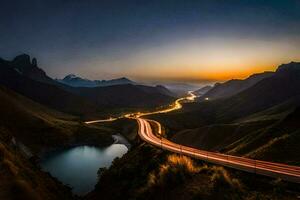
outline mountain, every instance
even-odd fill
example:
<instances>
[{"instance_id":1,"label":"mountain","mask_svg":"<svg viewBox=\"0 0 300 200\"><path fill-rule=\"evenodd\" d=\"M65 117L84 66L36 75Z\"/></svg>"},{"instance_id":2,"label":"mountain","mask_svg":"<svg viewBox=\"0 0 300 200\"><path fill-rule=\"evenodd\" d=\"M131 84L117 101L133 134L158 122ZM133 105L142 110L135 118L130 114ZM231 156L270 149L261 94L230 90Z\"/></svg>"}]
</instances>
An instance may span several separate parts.
<instances>
[{"instance_id":1,"label":"mountain","mask_svg":"<svg viewBox=\"0 0 300 200\"><path fill-rule=\"evenodd\" d=\"M212 86L208 85L209 86L205 86L195 91L194 90L194 94L199 95L204 95L205 94L213 88Z\"/></svg>"},{"instance_id":2,"label":"mountain","mask_svg":"<svg viewBox=\"0 0 300 200\"><path fill-rule=\"evenodd\" d=\"M296 97L300 95L300 63L292 62L293 63L286 64L279 66L275 73L273 75L263 79L256 84L249 88L231 97L226 99L222 102L223 106L223 112L227 112L231 113L232 118L236 117L245 116L249 114L261 111L289 100ZM225 113L219 115L224 117Z\"/></svg>"},{"instance_id":3,"label":"mountain","mask_svg":"<svg viewBox=\"0 0 300 200\"><path fill-rule=\"evenodd\" d=\"M10 134L16 140L26 145L34 153L54 147L67 145L71 143L79 143L84 141L78 141L77 137L81 137L80 135L84 133L86 135L86 139L89 137L94 137L95 133L98 135L97 144L110 144L112 141L110 134L106 134L102 129L100 133L98 129L95 131L78 122L79 118L66 114L62 113L52 109L48 108L14 92L7 88L0 86L0 98L1 102L0 109L1 115L0 117L2 130L7 130Z\"/></svg>"},{"instance_id":4,"label":"mountain","mask_svg":"<svg viewBox=\"0 0 300 200\"><path fill-rule=\"evenodd\" d=\"M186 95L188 91L193 91L198 89L199 87L199 86L191 84L185 83L163 83L164 86L173 93L179 95L179 96Z\"/></svg>"},{"instance_id":5,"label":"mountain","mask_svg":"<svg viewBox=\"0 0 300 200\"><path fill-rule=\"evenodd\" d=\"M100 87L116 85L131 84L136 84L135 82L128 79L124 77L116 79L108 80L91 80L82 78L77 76L73 74L71 74L66 76L62 79L55 79L59 82L73 87Z\"/></svg>"},{"instance_id":6,"label":"mountain","mask_svg":"<svg viewBox=\"0 0 300 200\"><path fill-rule=\"evenodd\" d=\"M84 87L78 88L78 94L88 99L97 105L101 106L105 106L106 108L115 107L115 108L122 107L128 107L145 108L155 107L168 104L175 99L169 95L173 94L165 88L161 86L152 87L152 86L125 84L127 85L117 85L104 87L86 88Z\"/></svg>"},{"instance_id":7,"label":"mountain","mask_svg":"<svg viewBox=\"0 0 300 200\"><path fill-rule=\"evenodd\" d=\"M9 62L0 58L0 84L37 102L57 110L79 116L93 118L103 117L111 113L109 109L136 109L143 106L151 108L171 103L174 99L169 91L165 88L161 86L154 87L128 84L99 87L72 87L58 82L52 79L41 69L37 67L36 60L30 62L30 57L27 55L22 55ZM106 109L107 113L104 112Z\"/></svg>"},{"instance_id":8,"label":"mountain","mask_svg":"<svg viewBox=\"0 0 300 200\"><path fill-rule=\"evenodd\" d=\"M198 99L203 100L207 98L212 100L215 99L224 98L229 97L242 91L254 85L258 82L264 79L273 75L273 72L264 72L262 73L254 74L243 80L234 79L232 80L227 81L223 83L217 83L204 95Z\"/></svg>"},{"instance_id":9,"label":"mountain","mask_svg":"<svg viewBox=\"0 0 300 200\"><path fill-rule=\"evenodd\" d=\"M161 93L162 94L172 97L176 97L177 95L171 91L166 87L162 85L157 85L156 84L155 89Z\"/></svg>"},{"instance_id":10,"label":"mountain","mask_svg":"<svg viewBox=\"0 0 300 200\"><path fill-rule=\"evenodd\" d=\"M154 117L163 123L167 130L169 130L168 136L175 142L208 150L226 152L231 154L299 165L300 163L300 153L298 149L299 143L299 134L300 126L297 122L300 118L299 112L300 104L300 63L292 62L292 63L281 65L272 76L267 77L258 82L254 85L230 97L193 103L185 105L182 111ZM279 148L284 148L280 152Z\"/></svg>"},{"instance_id":11,"label":"mountain","mask_svg":"<svg viewBox=\"0 0 300 200\"><path fill-rule=\"evenodd\" d=\"M229 122L255 114L287 102L297 102L296 100L300 95L300 63L291 63L279 66L277 71L270 76L258 82L254 85L230 97L192 103L185 106L183 110L175 116L180 117L182 114L182 119L187 119L182 121L182 125L186 123L183 121L189 120L188 124L193 124L193 122L200 124L203 120L208 123L213 122ZM294 103L286 105L294 105ZM289 109L286 106L285 109ZM203 95L207 96L208 94Z\"/></svg>"},{"instance_id":12,"label":"mountain","mask_svg":"<svg viewBox=\"0 0 300 200\"><path fill-rule=\"evenodd\" d=\"M31 65L27 65L27 62L23 63L19 62L15 63L14 61L10 62L1 60L0 63L0 84L1 84L35 101L54 109L73 114L78 115L86 115L97 112L100 112L99 108L98 108L90 102L82 97L78 95L65 90L56 85L48 84L44 82L37 81L23 74L23 73L28 71L25 69L35 68ZM38 74L43 74L42 72Z\"/></svg>"},{"instance_id":13,"label":"mountain","mask_svg":"<svg viewBox=\"0 0 300 200\"><path fill-rule=\"evenodd\" d=\"M61 84L59 84L47 75L45 71L38 67L37 59L36 58L32 58L32 61L29 55L25 54L22 54L17 56L9 63L10 62L6 62L6 64L11 65L14 69L16 71L21 75L31 79L37 81L45 83L59 86Z\"/></svg>"}]
</instances>

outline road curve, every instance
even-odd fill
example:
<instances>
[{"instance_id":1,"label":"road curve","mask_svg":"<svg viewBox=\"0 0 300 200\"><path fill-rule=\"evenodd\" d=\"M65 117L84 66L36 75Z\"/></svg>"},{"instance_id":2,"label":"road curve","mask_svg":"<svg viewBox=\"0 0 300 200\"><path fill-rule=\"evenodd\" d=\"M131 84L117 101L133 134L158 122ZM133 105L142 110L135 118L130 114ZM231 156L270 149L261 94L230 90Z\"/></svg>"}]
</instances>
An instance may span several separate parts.
<instances>
[{"instance_id":1,"label":"road curve","mask_svg":"<svg viewBox=\"0 0 300 200\"><path fill-rule=\"evenodd\" d=\"M177 99L171 108L168 108L158 111L143 113L134 113L125 115L118 118L122 118L123 117L135 119L137 120L139 126L138 133L141 139L146 142L158 147L172 152L177 153L195 158L215 164L217 164L252 173L278 178L293 182L300 183L300 167L277 163L257 160L213 152L198 149L182 145L177 144L166 139L161 136L162 128L160 123L156 121L148 119L140 118L144 116L161 113L165 113L173 111L181 108L183 106L179 103L185 100L189 101L193 101L196 97L192 92L189 92L189 96L184 98ZM111 118L106 120L98 120L84 122L87 124L110 121L116 120L117 118ZM158 128L158 136L155 134L153 132L149 122L153 122Z\"/></svg>"},{"instance_id":2,"label":"road curve","mask_svg":"<svg viewBox=\"0 0 300 200\"><path fill-rule=\"evenodd\" d=\"M234 156L213 152L201 150L182 145L177 144L170 141L164 138L160 138L155 135L152 130L150 124L147 119L139 118L135 118L138 122L139 126L138 134L144 141L153 145L169 151L192 157L203 160L208 162L225 166L245 171L252 173L274 177L283 179L288 181L300 183L300 167L277 163L270 162L251 159L242 157Z\"/></svg>"}]
</instances>

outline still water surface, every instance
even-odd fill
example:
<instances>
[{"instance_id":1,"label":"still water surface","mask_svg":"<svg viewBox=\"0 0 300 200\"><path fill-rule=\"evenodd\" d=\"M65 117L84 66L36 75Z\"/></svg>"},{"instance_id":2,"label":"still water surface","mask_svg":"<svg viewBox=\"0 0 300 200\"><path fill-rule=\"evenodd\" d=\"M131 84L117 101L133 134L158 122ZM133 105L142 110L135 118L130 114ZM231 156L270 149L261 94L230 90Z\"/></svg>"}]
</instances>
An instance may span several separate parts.
<instances>
[{"instance_id":1,"label":"still water surface","mask_svg":"<svg viewBox=\"0 0 300 200\"><path fill-rule=\"evenodd\" d=\"M97 172L100 167L109 167L114 159L117 157L120 157L125 154L128 150L126 146L122 144L113 144L105 148L101 148L92 146L80 146L62 150L54 153L44 158L41 163L42 169L49 172L53 176L60 180L62 182L72 187L75 194L82 195L92 190L97 182Z\"/></svg>"}]
</instances>

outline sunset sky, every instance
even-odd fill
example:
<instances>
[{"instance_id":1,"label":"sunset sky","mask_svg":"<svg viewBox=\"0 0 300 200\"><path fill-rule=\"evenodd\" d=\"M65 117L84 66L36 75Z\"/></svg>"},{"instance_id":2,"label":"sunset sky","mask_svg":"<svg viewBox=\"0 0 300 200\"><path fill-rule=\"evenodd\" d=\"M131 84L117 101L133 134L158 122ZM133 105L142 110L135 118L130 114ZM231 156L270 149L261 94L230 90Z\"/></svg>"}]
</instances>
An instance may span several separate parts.
<instances>
[{"instance_id":1,"label":"sunset sky","mask_svg":"<svg viewBox=\"0 0 300 200\"><path fill-rule=\"evenodd\" d=\"M88 1L71 0L61 1L56 0L42 1L37 0L19 1L5 0L1 2L0 22L1 26L0 43L0 57L10 59L20 53L27 53L37 58L40 66L51 76L61 78L67 74L72 73L91 79L105 79L125 76L135 80L154 81L182 81L189 82L220 81L233 78L243 78L253 73L269 70L274 70L279 64L294 61L300 61L300 1L296 0L243 1L201 0L190 1L186 0L154 1L128 1L124 0L116 1Z\"/></svg>"}]
</instances>

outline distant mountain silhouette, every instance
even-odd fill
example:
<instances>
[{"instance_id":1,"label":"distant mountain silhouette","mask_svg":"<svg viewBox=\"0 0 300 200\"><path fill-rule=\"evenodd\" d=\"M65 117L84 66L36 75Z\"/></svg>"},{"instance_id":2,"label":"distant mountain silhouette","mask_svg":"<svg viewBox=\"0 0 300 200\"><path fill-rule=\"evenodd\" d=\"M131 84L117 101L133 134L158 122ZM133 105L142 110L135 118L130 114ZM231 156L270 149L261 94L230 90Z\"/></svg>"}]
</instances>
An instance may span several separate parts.
<instances>
[{"instance_id":1,"label":"distant mountain silhouette","mask_svg":"<svg viewBox=\"0 0 300 200\"><path fill-rule=\"evenodd\" d=\"M77 87L100 87L116 85L129 84L138 84L133 81L129 80L129 79L124 77L116 79L108 80L91 80L82 78L73 74L71 74L66 76L62 79L56 79L58 82L63 83L70 86Z\"/></svg>"},{"instance_id":2,"label":"distant mountain silhouette","mask_svg":"<svg viewBox=\"0 0 300 200\"><path fill-rule=\"evenodd\" d=\"M128 84L89 88L90 87L72 87L58 82L50 78L42 69L38 68L36 59L31 62L29 56L24 54L16 57L13 61L7 61L0 58L0 84L1 84L35 101L54 109L68 113L81 116L100 116L104 115L103 110L121 108L155 107L164 104L168 104L175 99L168 95L172 94L165 88L161 86L156 87L144 86Z\"/></svg>"},{"instance_id":3,"label":"distant mountain silhouette","mask_svg":"<svg viewBox=\"0 0 300 200\"><path fill-rule=\"evenodd\" d=\"M281 65L271 76L266 77L250 87L232 96L187 104L183 106L183 110L177 113L164 114L163 116L157 116L158 120L162 121L166 128L170 132L168 136L175 142L199 148L260 159L299 165L300 161L299 140L299 134L300 126L299 122L300 116L300 63L293 62Z\"/></svg>"},{"instance_id":4,"label":"distant mountain silhouette","mask_svg":"<svg viewBox=\"0 0 300 200\"><path fill-rule=\"evenodd\" d=\"M196 102L192 104L188 104L184 108L176 117L180 118L182 126L196 126L209 123L226 123L246 118L257 113L268 113L272 109L271 113L275 114L276 112L281 113L295 108L300 105L299 99L300 95L300 63L293 62L279 66L277 71L270 76L261 80L254 85L236 94L229 97L212 100ZM203 95L207 97L207 94Z\"/></svg>"},{"instance_id":5,"label":"distant mountain silhouette","mask_svg":"<svg viewBox=\"0 0 300 200\"><path fill-rule=\"evenodd\" d=\"M292 62L293 63L286 64L279 66L277 70L273 75L263 79L251 87L223 101L223 107L224 111L231 113L232 117L237 116L245 115L263 110L284 102L292 98L294 98L300 95L300 63Z\"/></svg>"},{"instance_id":6,"label":"distant mountain silhouette","mask_svg":"<svg viewBox=\"0 0 300 200\"><path fill-rule=\"evenodd\" d=\"M284 103L300 96L300 63L292 63L286 64L279 66L277 71L270 76L266 77L250 87L238 93L228 97L227 98L211 99L205 102L200 102L189 107L189 112L196 114L203 117L201 113L206 112L206 116L210 116L213 121L227 122L251 115L258 112L265 110L277 105ZM205 97L209 97L209 92L211 95L212 89L203 96Z\"/></svg>"},{"instance_id":7,"label":"distant mountain silhouette","mask_svg":"<svg viewBox=\"0 0 300 200\"><path fill-rule=\"evenodd\" d=\"M264 73L254 74L243 80L235 79L227 81L223 83L217 83L204 95L199 98L202 100L208 98L212 100L214 99L225 98L231 96L240 92L254 85L258 82L265 78L269 77L273 75L273 72L262 72Z\"/></svg>"},{"instance_id":8,"label":"distant mountain silhouette","mask_svg":"<svg viewBox=\"0 0 300 200\"><path fill-rule=\"evenodd\" d=\"M27 62L22 63L18 58L18 62L14 62L4 61L5 60L0 61L0 84L5 86L35 101L54 109L73 114L78 115L90 113L94 113L96 111L100 112L100 110L94 105L92 103L76 94L70 92L63 89L58 86L35 80L36 76L32 79L28 74L32 75L34 73L28 73L34 71L38 71L40 75L45 73L42 71L36 70L32 70L33 66L28 64L28 59L23 60ZM39 77L46 77L44 76L38 76Z\"/></svg>"},{"instance_id":9,"label":"distant mountain silhouette","mask_svg":"<svg viewBox=\"0 0 300 200\"><path fill-rule=\"evenodd\" d=\"M100 106L113 107L135 107L148 108L152 106L159 106L167 104L175 99L167 95L168 94L161 86L153 87L149 86L126 84L128 85L117 85L104 87L86 88L82 87L78 89L78 94L88 99L92 102Z\"/></svg>"},{"instance_id":10,"label":"distant mountain silhouette","mask_svg":"<svg viewBox=\"0 0 300 200\"><path fill-rule=\"evenodd\" d=\"M32 59L32 62L29 55L25 54L20 54L22 55L17 56L11 61L10 66L11 64L14 68L19 74L29 78L37 81L51 84L56 85L58 85L54 80L47 75L45 71L38 67L37 59L35 58Z\"/></svg>"},{"instance_id":11,"label":"distant mountain silhouette","mask_svg":"<svg viewBox=\"0 0 300 200\"><path fill-rule=\"evenodd\" d=\"M194 94L199 95L204 95L205 94L213 88L212 86L205 86L201 88L195 91L194 90Z\"/></svg>"},{"instance_id":12,"label":"distant mountain silhouette","mask_svg":"<svg viewBox=\"0 0 300 200\"><path fill-rule=\"evenodd\" d=\"M177 83L176 82L174 83L163 83L163 84L167 89L176 94L180 96L185 95L189 91L193 91L198 89L199 87L199 86L191 84L185 83L179 83L181 82Z\"/></svg>"}]
</instances>

